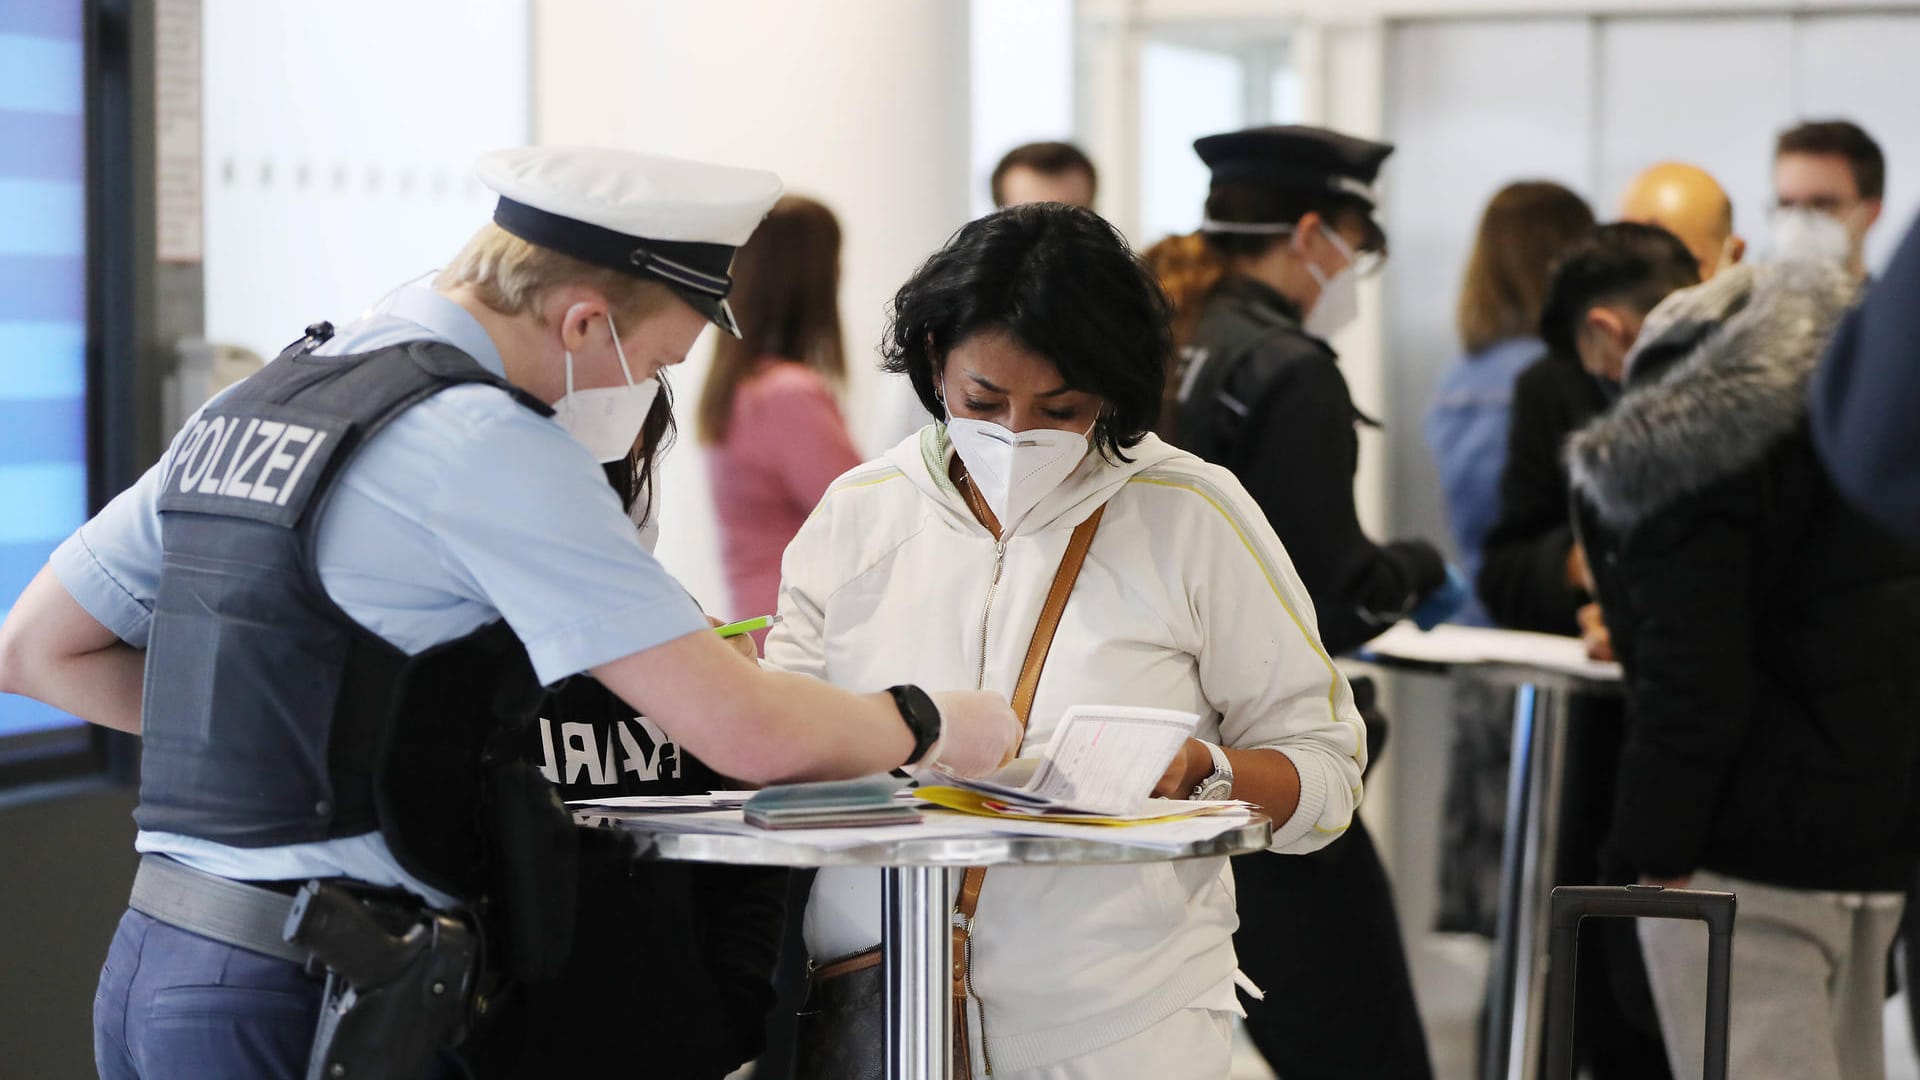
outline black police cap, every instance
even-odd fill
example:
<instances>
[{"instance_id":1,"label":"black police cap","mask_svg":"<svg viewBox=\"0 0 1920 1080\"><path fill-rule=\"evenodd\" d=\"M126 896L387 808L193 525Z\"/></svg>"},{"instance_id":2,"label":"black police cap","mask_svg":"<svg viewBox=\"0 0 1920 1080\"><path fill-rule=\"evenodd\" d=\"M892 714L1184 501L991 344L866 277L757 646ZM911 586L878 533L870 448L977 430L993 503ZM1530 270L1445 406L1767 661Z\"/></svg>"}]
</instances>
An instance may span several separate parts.
<instances>
[{"instance_id":1,"label":"black police cap","mask_svg":"<svg viewBox=\"0 0 1920 1080\"><path fill-rule=\"evenodd\" d=\"M1202 137L1194 143L1195 151L1212 172L1212 184L1235 181L1254 181L1303 190L1323 190L1357 198L1372 206L1376 201L1373 186L1383 161L1395 150L1391 144L1354 137L1327 129L1302 125L1273 125Z\"/></svg>"}]
</instances>

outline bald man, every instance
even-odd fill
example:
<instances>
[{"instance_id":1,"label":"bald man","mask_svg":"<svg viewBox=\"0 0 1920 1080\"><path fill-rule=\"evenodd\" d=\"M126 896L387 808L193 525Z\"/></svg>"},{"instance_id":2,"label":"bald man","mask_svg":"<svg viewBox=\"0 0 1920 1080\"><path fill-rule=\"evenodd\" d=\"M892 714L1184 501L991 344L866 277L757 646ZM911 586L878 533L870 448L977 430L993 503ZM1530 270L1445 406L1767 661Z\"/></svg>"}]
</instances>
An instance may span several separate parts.
<instances>
[{"instance_id":1,"label":"bald man","mask_svg":"<svg viewBox=\"0 0 1920 1080\"><path fill-rule=\"evenodd\" d=\"M1734 234L1731 200L1713 176L1696 166L1670 161L1644 170L1629 184L1620 202L1620 220L1660 226L1680 238L1697 260L1702 281L1712 277L1718 269L1739 261L1745 252L1745 241Z\"/></svg>"}]
</instances>

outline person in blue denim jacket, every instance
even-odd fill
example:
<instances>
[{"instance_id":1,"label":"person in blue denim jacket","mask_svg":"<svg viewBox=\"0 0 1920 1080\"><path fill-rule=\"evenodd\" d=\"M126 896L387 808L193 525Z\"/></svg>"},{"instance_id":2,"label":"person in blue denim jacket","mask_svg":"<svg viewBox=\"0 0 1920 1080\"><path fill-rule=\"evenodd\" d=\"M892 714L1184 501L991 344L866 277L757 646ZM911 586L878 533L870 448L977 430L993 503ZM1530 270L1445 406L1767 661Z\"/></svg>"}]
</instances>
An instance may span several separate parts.
<instances>
[{"instance_id":1,"label":"person in blue denim jacket","mask_svg":"<svg viewBox=\"0 0 1920 1080\"><path fill-rule=\"evenodd\" d=\"M1441 480L1451 533L1469 580L1478 578L1483 541L1500 514L1499 485L1506 454L1514 384L1520 372L1546 351L1536 334L1551 264L1569 245L1593 229L1596 219L1586 202L1564 186L1543 180L1510 183L1495 195L1483 213L1462 282L1457 319L1463 354L1442 374L1425 421L1425 437ZM1493 625L1484 608L1475 598L1452 621L1480 625Z\"/></svg>"}]
</instances>

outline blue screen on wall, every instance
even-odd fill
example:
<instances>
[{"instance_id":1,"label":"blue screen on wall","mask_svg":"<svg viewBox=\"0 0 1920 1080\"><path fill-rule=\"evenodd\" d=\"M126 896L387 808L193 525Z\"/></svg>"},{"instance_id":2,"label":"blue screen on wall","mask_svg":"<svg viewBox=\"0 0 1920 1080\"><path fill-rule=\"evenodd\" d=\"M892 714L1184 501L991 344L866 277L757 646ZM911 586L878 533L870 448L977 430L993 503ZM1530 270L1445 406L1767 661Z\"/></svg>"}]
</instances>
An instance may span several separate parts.
<instances>
[{"instance_id":1,"label":"blue screen on wall","mask_svg":"<svg viewBox=\"0 0 1920 1080\"><path fill-rule=\"evenodd\" d=\"M51 550L86 518L88 484L86 386L86 153L84 48L81 0L38 0L0 4L0 617L45 562ZM0 738L75 724L74 719L25 698L0 694Z\"/></svg>"}]
</instances>

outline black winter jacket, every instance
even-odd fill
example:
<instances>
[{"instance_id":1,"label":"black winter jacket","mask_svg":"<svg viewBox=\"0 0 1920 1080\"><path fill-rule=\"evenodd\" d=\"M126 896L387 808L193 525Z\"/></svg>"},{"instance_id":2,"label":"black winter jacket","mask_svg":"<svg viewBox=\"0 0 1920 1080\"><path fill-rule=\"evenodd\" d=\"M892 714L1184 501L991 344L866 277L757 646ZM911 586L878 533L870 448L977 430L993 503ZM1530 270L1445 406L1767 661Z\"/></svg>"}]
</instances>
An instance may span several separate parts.
<instances>
[{"instance_id":1,"label":"black winter jacket","mask_svg":"<svg viewBox=\"0 0 1920 1080\"><path fill-rule=\"evenodd\" d=\"M1375 544L1359 526L1353 488L1358 461L1357 423L1372 423L1357 411L1332 349L1302 330L1298 308L1265 284L1237 275L1221 282L1208 298L1188 351L1190 370L1177 413L1176 444L1233 472L1263 511L1285 547L1313 601L1324 645L1334 654L1349 652L1387 629L1445 581L1444 561L1430 543L1414 540Z\"/></svg>"},{"instance_id":2,"label":"black winter jacket","mask_svg":"<svg viewBox=\"0 0 1920 1080\"><path fill-rule=\"evenodd\" d=\"M1575 539L1567 502L1568 477L1564 454L1568 438L1604 410L1608 400L1576 358L1550 352L1524 370L1515 384L1507 455L1501 476L1499 514L1484 543L1476 591L1489 615L1504 628L1577 636L1577 612L1591 597L1568 582L1567 563Z\"/></svg>"},{"instance_id":3,"label":"black winter jacket","mask_svg":"<svg viewBox=\"0 0 1920 1080\"><path fill-rule=\"evenodd\" d=\"M1840 500L1814 457L1806 422L1807 383L1827 338L1855 292L1840 270L1805 263L1730 270L1671 298L1649 318L1623 400L1574 439L1569 451L1579 519L1616 649L1626 669L1634 719L1621 764L1609 854L1643 875L1680 877L1700 868L1795 889L1901 891L1911 884L1920 804L1920 555Z\"/></svg>"}]
</instances>

